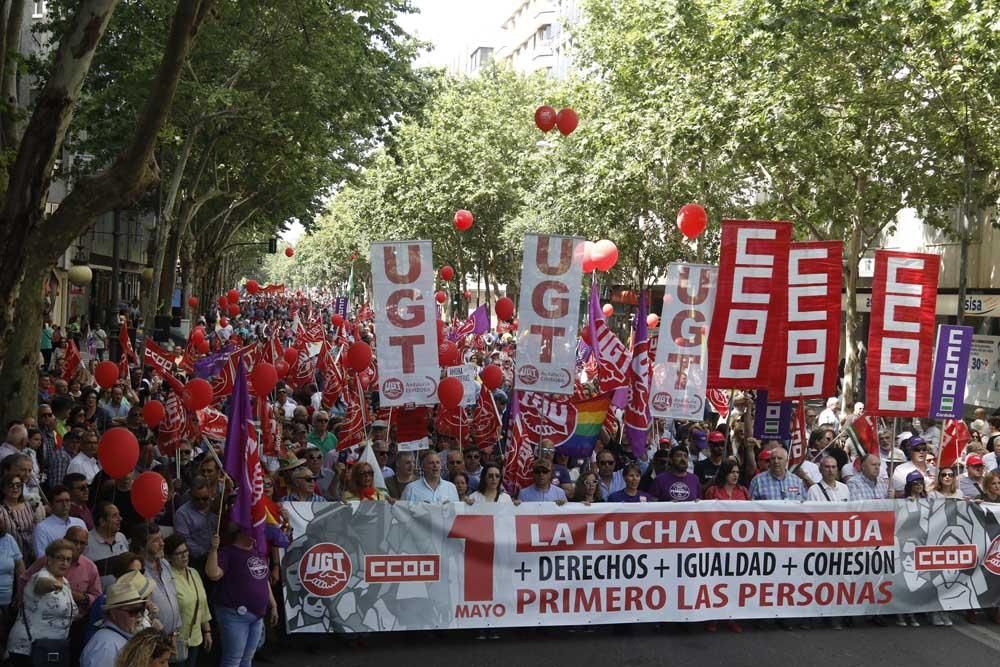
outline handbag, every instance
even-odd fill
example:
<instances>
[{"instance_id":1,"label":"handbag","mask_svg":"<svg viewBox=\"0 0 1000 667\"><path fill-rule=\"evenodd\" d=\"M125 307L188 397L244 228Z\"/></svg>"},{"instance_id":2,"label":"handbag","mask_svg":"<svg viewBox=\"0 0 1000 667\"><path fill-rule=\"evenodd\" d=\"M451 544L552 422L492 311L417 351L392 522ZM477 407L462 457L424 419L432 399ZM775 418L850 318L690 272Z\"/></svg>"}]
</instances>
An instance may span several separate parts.
<instances>
[{"instance_id":1,"label":"handbag","mask_svg":"<svg viewBox=\"0 0 1000 667\"><path fill-rule=\"evenodd\" d=\"M68 637L63 639L40 638L36 640L32 637L26 614L22 613L22 618L28 639L31 644L30 658L34 667L70 667L70 642ZM69 619L72 620L72 605Z\"/></svg>"}]
</instances>

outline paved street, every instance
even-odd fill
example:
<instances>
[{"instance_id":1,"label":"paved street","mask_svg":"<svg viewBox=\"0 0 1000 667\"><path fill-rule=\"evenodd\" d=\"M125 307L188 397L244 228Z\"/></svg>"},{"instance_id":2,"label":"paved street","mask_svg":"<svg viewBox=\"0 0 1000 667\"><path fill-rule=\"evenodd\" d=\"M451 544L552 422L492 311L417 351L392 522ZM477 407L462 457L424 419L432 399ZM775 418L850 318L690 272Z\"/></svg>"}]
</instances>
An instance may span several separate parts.
<instances>
[{"instance_id":1,"label":"paved street","mask_svg":"<svg viewBox=\"0 0 1000 667\"><path fill-rule=\"evenodd\" d=\"M600 628L590 632L520 630L503 632L499 640L477 639L475 633L401 633L367 637L363 647L350 647L338 639L325 636L299 636L288 645L258 656L259 663L311 667L336 664L340 667L374 667L382 665L421 667L453 663L469 667L527 667L535 665L598 665L632 667L687 664L702 667L776 666L796 664L810 667L864 665L887 667L895 665L958 665L965 667L996 665L1000 657L1000 627L981 619L979 625L970 625L955 617L955 627L879 628L867 624L840 632L829 629L793 630L748 628L740 636L721 630L713 635L694 625L651 626L645 625L628 628Z\"/></svg>"}]
</instances>

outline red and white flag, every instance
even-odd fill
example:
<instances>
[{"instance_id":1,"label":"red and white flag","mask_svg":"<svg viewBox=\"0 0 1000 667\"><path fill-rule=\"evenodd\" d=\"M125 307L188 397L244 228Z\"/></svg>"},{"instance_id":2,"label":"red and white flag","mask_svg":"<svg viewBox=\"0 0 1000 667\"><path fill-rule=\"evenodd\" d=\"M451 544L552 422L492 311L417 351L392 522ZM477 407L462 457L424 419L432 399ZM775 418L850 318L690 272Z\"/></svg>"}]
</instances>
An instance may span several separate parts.
<instances>
[{"instance_id":1,"label":"red and white flag","mask_svg":"<svg viewBox=\"0 0 1000 667\"><path fill-rule=\"evenodd\" d=\"M782 355L774 365L771 387L768 391L768 401L777 401L789 398L824 398L836 395L840 349L842 265L842 241L817 241L791 244L788 261L786 297L787 303L787 325L778 328L777 348Z\"/></svg>"},{"instance_id":2,"label":"red and white flag","mask_svg":"<svg viewBox=\"0 0 1000 667\"><path fill-rule=\"evenodd\" d=\"M723 220L718 287L709 339L708 362L708 386L720 389L771 389L773 367L778 364L784 365L783 355L779 352L778 341L780 329L786 325L787 307L784 279L787 275L792 223L775 221Z\"/></svg>"},{"instance_id":3,"label":"red and white flag","mask_svg":"<svg viewBox=\"0 0 1000 667\"><path fill-rule=\"evenodd\" d=\"M486 386L481 385L470 426L470 430L474 444L481 449L488 448L494 446L499 438L502 425L492 393Z\"/></svg>"},{"instance_id":4,"label":"red and white flag","mask_svg":"<svg viewBox=\"0 0 1000 667\"><path fill-rule=\"evenodd\" d=\"M804 401L799 400L793 413L790 428L791 438L789 443L788 458L788 468L793 471L798 468L806 458L808 446L808 437L806 433L806 423L804 409Z\"/></svg>"},{"instance_id":5,"label":"red and white flag","mask_svg":"<svg viewBox=\"0 0 1000 667\"><path fill-rule=\"evenodd\" d=\"M971 440L971 434L964 420L947 419L944 423L941 436L939 450L937 454L937 465L939 469L954 466L956 462L960 460L965 448Z\"/></svg>"},{"instance_id":6,"label":"red and white flag","mask_svg":"<svg viewBox=\"0 0 1000 667\"><path fill-rule=\"evenodd\" d=\"M185 386L175 377L173 373L175 366L173 355L161 347L151 339L147 339L144 344L144 351L143 364L149 366L168 383L173 391L178 394L182 394Z\"/></svg>"},{"instance_id":7,"label":"red and white flag","mask_svg":"<svg viewBox=\"0 0 1000 667\"><path fill-rule=\"evenodd\" d=\"M512 493L533 484L532 467L534 459L533 445L520 408L520 391L513 392L509 421L509 442L505 453L504 470L504 484L508 491Z\"/></svg>"},{"instance_id":8,"label":"red and white flag","mask_svg":"<svg viewBox=\"0 0 1000 667\"><path fill-rule=\"evenodd\" d=\"M343 393L343 397L346 404L346 409L344 417L338 428L338 442L337 449L341 450L356 446L365 440L365 428L369 422L368 406L364 400L357 377L351 379L349 389Z\"/></svg>"},{"instance_id":9,"label":"red and white flag","mask_svg":"<svg viewBox=\"0 0 1000 667\"><path fill-rule=\"evenodd\" d=\"M71 339L67 339L66 351L64 358L63 379L67 382L71 381L81 366L81 358L76 343Z\"/></svg>"},{"instance_id":10,"label":"red and white flag","mask_svg":"<svg viewBox=\"0 0 1000 667\"><path fill-rule=\"evenodd\" d=\"M867 411L885 417L923 417L930 414L931 385L935 336L936 301L940 260L940 255L878 250L876 254L868 344L866 395Z\"/></svg>"},{"instance_id":11,"label":"red and white flag","mask_svg":"<svg viewBox=\"0 0 1000 667\"><path fill-rule=\"evenodd\" d=\"M345 371L341 365L338 357L333 354L333 347L325 340L318 359L318 368L323 378L323 386L321 403L325 407L329 408L334 406L340 398L345 386Z\"/></svg>"}]
</instances>

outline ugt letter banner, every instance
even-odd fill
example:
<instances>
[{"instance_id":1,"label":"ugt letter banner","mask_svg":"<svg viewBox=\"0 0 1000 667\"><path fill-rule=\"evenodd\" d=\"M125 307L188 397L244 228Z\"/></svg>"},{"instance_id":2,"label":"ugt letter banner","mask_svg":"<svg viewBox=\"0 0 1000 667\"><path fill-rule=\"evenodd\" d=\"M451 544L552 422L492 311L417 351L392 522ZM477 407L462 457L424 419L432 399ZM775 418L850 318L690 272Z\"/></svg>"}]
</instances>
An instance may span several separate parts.
<instances>
[{"instance_id":1,"label":"ugt letter banner","mask_svg":"<svg viewBox=\"0 0 1000 667\"><path fill-rule=\"evenodd\" d=\"M933 349L935 338L935 315L940 256L932 254L909 253L879 250L876 254L872 292L866 384L867 411L885 417L927 416L930 412L930 403Z\"/></svg>"},{"instance_id":2,"label":"ugt letter banner","mask_svg":"<svg viewBox=\"0 0 1000 667\"><path fill-rule=\"evenodd\" d=\"M557 507L552 503L497 504L351 503L286 503L294 537L283 558L287 630L292 633L329 632L341 633L739 619L914 613L1000 605L1000 523L990 506L928 498L917 502L869 501L830 503L705 501L695 504L653 503L609 503Z\"/></svg>"},{"instance_id":3,"label":"ugt letter banner","mask_svg":"<svg viewBox=\"0 0 1000 667\"><path fill-rule=\"evenodd\" d=\"M380 385L380 404L384 407L412 404L424 405L438 402L436 393L440 370L438 359L432 245L430 241L375 242L371 246L371 260L376 333L378 342L377 356Z\"/></svg>"},{"instance_id":4,"label":"ugt letter banner","mask_svg":"<svg viewBox=\"0 0 1000 667\"><path fill-rule=\"evenodd\" d=\"M650 405L653 416L690 420L703 418L706 390L707 342L717 290L718 267L675 263L668 265L656 356L653 368Z\"/></svg>"},{"instance_id":5,"label":"ugt letter banner","mask_svg":"<svg viewBox=\"0 0 1000 667\"><path fill-rule=\"evenodd\" d=\"M720 389L748 389L771 388L772 367L784 363L784 356L777 344L780 330L786 323L786 292L784 282L787 275L789 248L791 240L791 223L774 221L723 220L718 287L712 326L709 334L708 387Z\"/></svg>"},{"instance_id":6,"label":"ugt letter banner","mask_svg":"<svg viewBox=\"0 0 1000 667\"><path fill-rule=\"evenodd\" d=\"M769 395L770 402L796 398L817 398L837 395L838 366L840 350L842 266L842 241L792 242L789 252L786 287L787 299L787 326L779 327L777 345L784 358L771 369L774 374Z\"/></svg>"},{"instance_id":7,"label":"ugt letter banner","mask_svg":"<svg viewBox=\"0 0 1000 667\"><path fill-rule=\"evenodd\" d=\"M519 309L519 332L517 358L516 388L522 391L562 394L572 394L574 390L578 318L579 314L584 240L578 237L529 235L524 238Z\"/></svg>"}]
</instances>

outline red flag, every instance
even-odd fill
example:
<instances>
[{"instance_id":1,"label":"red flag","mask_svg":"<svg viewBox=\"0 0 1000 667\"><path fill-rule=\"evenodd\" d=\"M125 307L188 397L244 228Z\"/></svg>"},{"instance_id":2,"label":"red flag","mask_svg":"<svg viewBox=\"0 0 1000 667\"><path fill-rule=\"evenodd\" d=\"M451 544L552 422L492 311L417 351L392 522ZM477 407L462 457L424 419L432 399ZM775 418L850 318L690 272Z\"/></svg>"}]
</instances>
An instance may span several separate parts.
<instances>
[{"instance_id":1,"label":"red flag","mask_svg":"<svg viewBox=\"0 0 1000 667\"><path fill-rule=\"evenodd\" d=\"M121 324L119 327L119 340L122 354L126 356L128 360L134 361L138 364L138 358L133 348L128 332L128 327L127 322Z\"/></svg>"},{"instance_id":2,"label":"red flag","mask_svg":"<svg viewBox=\"0 0 1000 667\"><path fill-rule=\"evenodd\" d=\"M937 459L938 468L952 467L960 458L966 447L971 440L971 434L965 422L961 420L948 419L944 422Z\"/></svg>"},{"instance_id":3,"label":"red flag","mask_svg":"<svg viewBox=\"0 0 1000 667\"><path fill-rule=\"evenodd\" d=\"M870 415L866 415L853 420L847 429L847 433L851 440L859 456L863 456L867 454L879 455L878 429L875 416Z\"/></svg>"},{"instance_id":4,"label":"red flag","mask_svg":"<svg viewBox=\"0 0 1000 667\"><path fill-rule=\"evenodd\" d=\"M924 416L929 415L935 334L936 303L940 256L932 254L908 253L878 250L876 254L868 344L866 395L867 410L879 415L893 417Z\"/></svg>"},{"instance_id":5,"label":"red flag","mask_svg":"<svg viewBox=\"0 0 1000 667\"><path fill-rule=\"evenodd\" d=\"M231 353L218 376L211 378L210 382L213 390L213 401L220 401L233 392L236 375L238 358L242 357L249 376L257 360L258 351L255 344L250 344ZM248 388L253 394L252 386Z\"/></svg>"},{"instance_id":6,"label":"red flag","mask_svg":"<svg viewBox=\"0 0 1000 667\"><path fill-rule=\"evenodd\" d=\"M483 384L480 389L476 404L474 409L471 423L469 427L474 444L481 449L494 446L499 438L502 425L491 391Z\"/></svg>"},{"instance_id":7,"label":"red flag","mask_svg":"<svg viewBox=\"0 0 1000 667\"><path fill-rule=\"evenodd\" d=\"M707 389L707 398L711 404L715 412L719 414L721 417L726 418L729 413L729 400L725 391L718 389Z\"/></svg>"},{"instance_id":8,"label":"red flag","mask_svg":"<svg viewBox=\"0 0 1000 667\"><path fill-rule=\"evenodd\" d=\"M172 392L164 399L165 417L157 427L157 444L161 455L172 455L185 435L188 422L187 413L178 393Z\"/></svg>"},{"instance_id":9,"label":"red flag","mask_svg":"<svg viewBox=\"0 0 1000 667\"><path fill-rule=\"evenodd\" d=\"M602 393L629 386L627 380L631 358L625 346L611 330L602 318L594 322L597 338L595 349L598 359L598 368L599 386Z\"/></svg>"},{"instance_id":10,"label":"red flag","mask_svg":"<svg viewBox=\"0 0 1000 667\"><path fill-rule=\"evenodd\" d=\"M277 435L279 430L277 421L274 416L274 411L267 397L258 395L256 399L256 416L261 425L260 435L262 448L265 455L283 457L285 454L282 440Z\"/></svg>"},{"instance_id":11,"label":"red flag","mask_svg":"<svg viewBox=\"0 0 1000 667\"><path fill-rule=\"evenodd\" d=\"M787 322L787 290L784 285L787 272L792 223L775 221L723 220L722 237L717 292L708 342L708 387L722 389L770 389L774 365L784 365L783 353L778 349L778 335Z\"/></svg>"},{"instance_id":12,"label":"red flag","mask_svg":"<svg viewBox=\"0 0 1000 667\"><path fill-rule=\"evenodd\" d=\"M533 479L531 470L534 459L533 449L520 407L520 396L521 392L515 391L512 400L510 416L510 441L506 450L504 466L504 483L509 491L514 492L521 488L527 487L533 484Z\"/></svg>"},{"instance_id":13,"label":"red flag","mask_svg":"<svg viewBox=\"0 0 1000 667\"><path fill-rule=\"evenodd\" d=\"M397 432L397 442L401 444L419 441L427 437L429 432L428 426L431 414L431 408L427 406L404 406L392 408L392 422L396 424Z\"/></svg>"},{"instance_id":14,"label":"red flag","mask_svg":"<svg viewBox=\"0 0 1000 667\"><path fill-rule=\"evenodd\" d=\"M346 406L346 411L343 419L338 428L338 450L346 449L357 445L364 441L365 435L365 427L369 423L369 419L367 403L363 399L357 377L351 379L349 389L343 393Z\"/></svg>"},{"instance_id":15,"label":"red flag","mask_svg":"<svg viewBox=\"0 0 1000 667\"><path fill-rule=\"evenodd\" d=\"M804 409L804 401L801 400L797 402L797 408L793 414L790 427L791 435L788 454L788 469L795 470L806 458L808 446L808 438L806 432L806 423Z\"/></svg>"},{"instance_id":16,"label":"red flag","mask_svg":"<svg viewBox=\"0 0 1000 667\"><path fill-rule=\"evenodd\" d=\"M169 384L174 392L178 394L182 394L185 386L172 374L175 366L173 356L153 341L150 339L145 341L143 363L149 366Z\"/></svg>"},{"instance_id":17,"label":"red flag","mask_svg":"<svg viewBox=\"0 0 1000 667\"><path fill-rule=\"evenodd\" d=\"M63 379L68 382L70 382L81 366L81 359L78 348L73 339L69 338L67 342L66 350L64 358Z\"/></svg>"},{"instance_id":18,"label":"red flag","mask_svg":"<svg viewBox=\"0 0 1000 667\"><path fill-rule=\"evenodd\" d=\"M335 405L340 398L345 386L345 372L338 359L333 353L333 348L325 340L318 359L317 365L323 377L323 389L321 402L323 406L329 408Z\"/></svg>"},{"instance_id":19,"label":"red flag","mask_svg":"<svg viewBox=\"0 0 1000 667\"><path fill-rule=\"evenodd\" d=\"M183 355L178 365L178 367L190 376L195 373L194 363L196 358L196 350L194 345L189 338Z\"/></svg>"},{"instance_id":20,"label":"red flag","mask_svg":"<svg viewBox=\"0 0 1000 667\"><path fill-rule=\"evenodd\" d=\"M201 433L216 440L225 440L228 427L228 417L223 413L210 407L197 411L198 422Z\"/></svg>"},{"instance_id":21,"label":"red flag","mask_svg":"<svg viewBox=\"0 0 1000 667\"><path fill-rule=\"evenodd\" d=\"M295 390L315 381L315 377L317 362L317 358L310 356L308 345L300 347L297 344L292 348L298 350L298 356L296 361L289 370L286 379L286 383Z\"/></svg>"}]
</instances>

